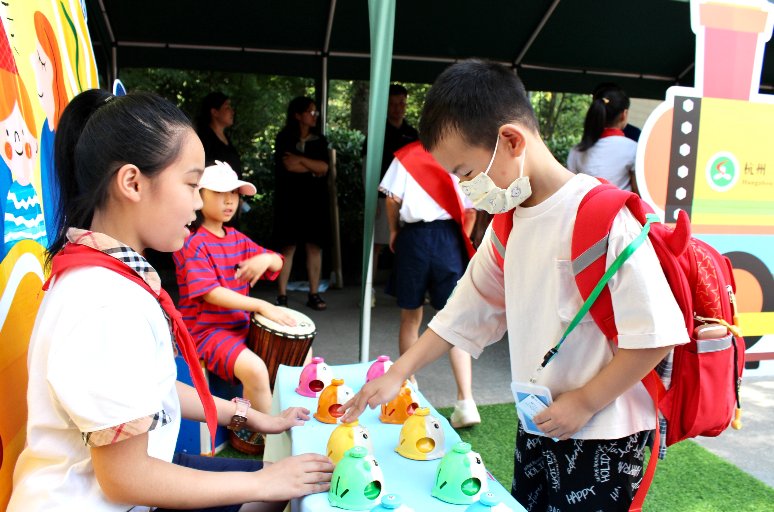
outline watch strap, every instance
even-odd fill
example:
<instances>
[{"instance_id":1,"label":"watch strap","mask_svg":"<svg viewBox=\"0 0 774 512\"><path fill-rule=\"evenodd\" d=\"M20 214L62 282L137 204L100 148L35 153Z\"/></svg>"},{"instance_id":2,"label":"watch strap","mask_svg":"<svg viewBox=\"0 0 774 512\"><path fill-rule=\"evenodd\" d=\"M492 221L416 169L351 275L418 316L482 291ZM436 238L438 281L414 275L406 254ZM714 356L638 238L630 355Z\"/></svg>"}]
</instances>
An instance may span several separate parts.
<instances>
[{"instance_id":1,"label":"watch strap","mask_svg":"<svg viewBox=\"0 0 774 512\"><path fill-rule=\"evenodd\" d=\"M252 403L248 400L240 397L236 397L231 400L236 404L235 414L232 416L231 421L228 427L231 430L237 431L242 430L247 420L247 414Z\"/></svg>"}]
</instances>

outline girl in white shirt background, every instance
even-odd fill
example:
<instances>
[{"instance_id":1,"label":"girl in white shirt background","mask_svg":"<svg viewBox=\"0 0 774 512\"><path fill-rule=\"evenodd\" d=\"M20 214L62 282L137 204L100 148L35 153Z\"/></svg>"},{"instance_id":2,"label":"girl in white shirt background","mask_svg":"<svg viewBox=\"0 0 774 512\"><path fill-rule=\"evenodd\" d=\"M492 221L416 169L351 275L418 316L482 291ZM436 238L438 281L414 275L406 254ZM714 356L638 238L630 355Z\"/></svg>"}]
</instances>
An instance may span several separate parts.
<instances>
[{"instance_id":1,"label":"girl in white shirt background","mask_svg":"<svg viewBox=\"0 0 774 512\"><path fill-rule=\"evenodd\" d=\"M571 149L567 161L567 168L574 173L582 173L605 179L622 189L637 192L634 171L637 143L625 136L623 130L628 122L629 96L619 87L610 87L597 91L586 115L583 135L580 143Z\"/></svg>"}]
</instances>

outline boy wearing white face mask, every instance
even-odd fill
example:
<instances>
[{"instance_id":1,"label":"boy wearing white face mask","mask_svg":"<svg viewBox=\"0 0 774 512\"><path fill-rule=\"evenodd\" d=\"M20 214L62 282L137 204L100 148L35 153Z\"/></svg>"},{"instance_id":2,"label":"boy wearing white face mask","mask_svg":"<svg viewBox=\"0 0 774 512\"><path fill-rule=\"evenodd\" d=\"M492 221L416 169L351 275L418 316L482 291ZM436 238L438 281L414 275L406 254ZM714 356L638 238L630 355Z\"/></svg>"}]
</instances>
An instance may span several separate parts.
<instances>
[{"instance_id":1,"label":"boy wearing white face mask","mask_svg":"<svg viewBox=\"0 0 774 512\"><path fill-rule=\"evenodd\" d=\"M495 244L483 243L443 310L436 315L415 346L403 355L382 378L370 382L346 405L343 421L352 421L368 405L373 407L394 397L405 375L410 375L455 346L478 356L486 346L501 339L508 329L512 379L517 385L537 384L548 389L554 402L533 417L539 435L526 433L520 424L515 447L512 495L529 510L628 510L642 478L644 447L656 420L654 406L640 380L664 358L674 345L689 341L683 320L649 240L628 259L609 282L618 334L617 345L609 342L588 315L584 318L541 372L537 369L582 305L570 264L571 239L579 202L599 182L588 176L572 174L555 159L538 134L537 123L522 83L511 70L492 63L472 60L455 64L442 73L428 93L420 125L421 141L447 171L459 177L475 205L492 213L513 210L513 227L505 247L499 247L504 263L498 265ZM608 265L643 229L625 208L615 218L608 241Z\"/></svg>"}]
</instances>

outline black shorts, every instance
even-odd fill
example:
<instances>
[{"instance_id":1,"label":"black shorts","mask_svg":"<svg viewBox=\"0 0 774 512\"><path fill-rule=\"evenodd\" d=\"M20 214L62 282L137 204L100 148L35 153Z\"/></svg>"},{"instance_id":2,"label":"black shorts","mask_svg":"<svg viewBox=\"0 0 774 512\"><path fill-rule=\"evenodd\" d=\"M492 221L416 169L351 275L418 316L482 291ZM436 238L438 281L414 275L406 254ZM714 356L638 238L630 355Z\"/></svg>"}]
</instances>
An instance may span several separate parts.
<instances>
[{"instance_id":1,"label":"black shorts","mask_svg":"<svg viewBox=\"0 0 774 512\"><path fill-rule=\"evenodd\" d=\"M395 263L393 271L394 289L387 292L397 297L398 306L403 309L416 309L424 304L425 293L429 292L431 305L438 310L443 308L465 269L459 228L455 220L442 220L427 223L423 222L405 224L398 234L395 245Z\"/></svg>"},{"instance_id":2,"label":"black shorts","mask_svg":"<svg viewBox=\"0 0 774 512\"><path fill-rule=\"evenodd\" d=\"M643 463L644 452L650 431L639 432L621 439L603 440L570 440L554 442L551 438L525 433L519 424L514 454L514 476L511 492L514 498L530 512L544 511L561 512L627 511L640 484L645 470Z\"/></svg>"}]
</instances>

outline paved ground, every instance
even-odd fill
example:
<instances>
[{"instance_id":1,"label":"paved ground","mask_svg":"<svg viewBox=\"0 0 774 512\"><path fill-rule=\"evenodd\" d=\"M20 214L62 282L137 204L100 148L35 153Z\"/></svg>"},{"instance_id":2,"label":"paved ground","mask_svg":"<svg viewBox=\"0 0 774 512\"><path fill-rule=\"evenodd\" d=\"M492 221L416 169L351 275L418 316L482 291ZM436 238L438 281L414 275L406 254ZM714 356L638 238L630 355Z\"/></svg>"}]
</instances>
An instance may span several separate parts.
<instances>
[{"instance_id":1,"label":"paved ground","mask_svg":"<svg viewBox=\"0 0 774 512\"><path fill-rule=\"evenodd\" d=\"M746 379L742 389L743 419L744 426L742 431L728 430L717 438L701 438L698 443L774 488L774 436L771 431L774 420L774 378L759 377ZM306 314L315 322L318 332L313 345L315 354L324 357L329 364L347 364L359 361L359 336L360 326L359 287L346 287L340 290L330 290L323 295L329 306L325 312L317 312L305 307L306 294L302 292L289 292L289 306ZM479 404L489 404L513 402L509 389L510 375L508 348L504 340L487 349L479 360L474 360L473 370L474 396ZM392 298L377 289L377 306L372 309L370 360L383 353L397 359L399 311ZM435 407L449 406L455 402L455 385L447 358L435 362L417 374L420 389ZM273 287L263 284L254 291L256 295L267 300L273 300L275 292ZM431 318L433 309L426 305L425 322Z\"/></svg>"}]
</instances>

